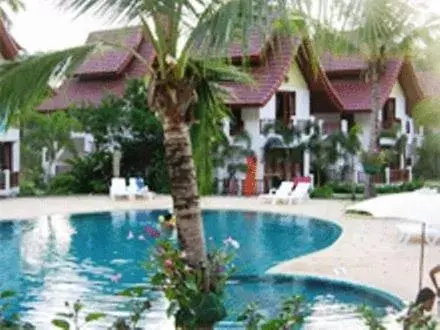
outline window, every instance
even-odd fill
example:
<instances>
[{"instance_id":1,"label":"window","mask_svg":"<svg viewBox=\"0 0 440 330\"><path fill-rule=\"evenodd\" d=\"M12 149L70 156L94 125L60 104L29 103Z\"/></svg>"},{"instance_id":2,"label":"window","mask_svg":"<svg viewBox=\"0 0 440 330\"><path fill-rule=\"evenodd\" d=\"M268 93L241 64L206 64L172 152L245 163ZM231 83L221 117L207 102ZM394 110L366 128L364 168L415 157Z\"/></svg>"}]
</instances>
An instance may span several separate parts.
<instances>
[{"instance_id":1,"label":"window","mask_svg":"<svg viewBox=\"0 0 440 330\"><path fill-rule=\"evenodd\" d=\"M382 112L382 118L383 128L387 129L391 128L395 120L395 98L389 98L385 104L383 109Z\"/></svg>"},{"instance_id":2,"label":"window","mask_svg":"<svg viewBox=\"0 0 440 330\"><path fill-rule=\"evenodd\" d=\"M351 130L353 126L355 126L354 114L350 113L350 114L345 113L347 114L341 114L340 118L341 120L345 120L347 121L348 131L350 131Z\"/></svg>"},{"instance_id":3,"label":"window","mask_svg":"<svg viewBox=\"0 0 440 330\"><path fill-rule=\"evenodd\" d=\"M231 117L229 133L231 137L232 136L242 133L244 129L244 122L242 119L242 113L240 108L232 108L231 111L232 116Z\"/></svg>"},{"instance_id":4,"label":"window","mask_svg":"<svg viewBox=\"0 0 440 330\"><path fill-rule=\"evenodd\" d=\"M276 120L282 122L286 125L288 125L291 119L291 117L295 115L296 111L296 96L295 92L278 92L276 95Z\"/></svg>"}]
</instances>

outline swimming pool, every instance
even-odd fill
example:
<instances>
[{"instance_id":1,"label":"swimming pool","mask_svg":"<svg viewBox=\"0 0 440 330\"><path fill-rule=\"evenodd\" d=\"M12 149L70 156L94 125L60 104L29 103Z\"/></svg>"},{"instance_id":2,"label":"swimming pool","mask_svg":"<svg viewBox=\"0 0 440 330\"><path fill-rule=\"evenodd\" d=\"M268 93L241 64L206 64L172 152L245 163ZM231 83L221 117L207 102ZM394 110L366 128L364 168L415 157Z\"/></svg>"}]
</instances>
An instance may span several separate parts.
<instances>
[{"instance_id":1,"label":"swimming pool","mask_svg":"<svg viewBox=\"0 0 440 330\"><path fill-rule=\"evenodd\" d=\"M154 245L154 240L145 234L145 226L156 224L158 216L164 211L129 211L112 213L79 214L66 218L60 216L29 221L5 221L0 223L0 290L11 289L19 293L14 302L14 309L23 312L25 320L41 325L63 309L64 302L81 298L88 309L118 315L123 310L122 299L114 295L127 287L146 283L149 274L139 265L148 258L148 249ZM204 211L203 216L206 236L211 243L219 244L229 235L241 243L235 263L238 269L237 281L231 281L227 294L228 309L236 311L242 308L246 303L263 297L268 304L270 314L277 311L273 307L284 293L302 293L315 305L319 305L321 296L328 292L335 298L334 304L352 305L360 304L367 296L358 292L337 288L333 290L318 290L323 286L293 279L286 281L261 279L267 269L282 261L304 255L328 247L341 235L341 228L334 223L309 218L267 213L228 211ZM371 304L379 308L396 304L390 299L382 299L376 304L372 298ZM148 316L151 323L159 322L161 305ZM236 304L238 294L241 305Z\"/></svg>"}]
</instances>

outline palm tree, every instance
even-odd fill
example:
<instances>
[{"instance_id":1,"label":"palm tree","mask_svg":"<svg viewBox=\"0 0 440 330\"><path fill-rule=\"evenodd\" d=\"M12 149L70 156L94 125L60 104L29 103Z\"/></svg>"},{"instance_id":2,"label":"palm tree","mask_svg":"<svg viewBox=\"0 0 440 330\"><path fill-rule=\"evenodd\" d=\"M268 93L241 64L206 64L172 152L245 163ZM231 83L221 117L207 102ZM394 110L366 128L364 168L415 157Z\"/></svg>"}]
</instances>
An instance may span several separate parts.
<instances>
[{"instance_id":1,"label":"palm tree","mask_svg":"<svg viewBox=\"0 0 440 330\"><path fill-rule=\"evenodd\" d=\"M381 110L380 94L381 90L380 79L386 69L388 60L395 57L409 59L413 52L413 45L430 37L434 30L438 30L437 19L412 2L405 0L335 0L326 6L330 14L323 19L319 18L320 25L312 31L316 47L320 50L330 51L336 53L354 54L362 56L367 64L364 77L372 84L371 103L370 128L371 132L369 138L368 153L375 154L377 147L378 136L380 129L379 114ZM371 175L367 175L367 181L365 187L365 198L375 196L374 185ZM299 6L300 12L303 7Z\"/></svg>"},{"instance_id":2,"label":"palm tree","mask_svg":"<svg viewBox=\"0 0 440 330\"><path fill-rule=\"evenodd\" d=\"M278 148L283 150L283 157L282 161L284 162L286 176L285 180L290 181L292 174L292 163L294 152L294 147L298 147L302 133L301 129L290 122L286 124L282 121L277 120L266 124L263 128L262 134L268 138L264 148L265 154L264 161L268 161L270 157L269 154L271 149Z\"/></svg>"},{"instance_id":3,"label":"palm tree","mask_svg":"<svg viewBox=\"0 0 440 330\"><path fill-rule=\"evenodd\" d=\"M212 81L218 82L228 80L248 81L247 76L222 61L213 61L213 56L227 57L226 49L237 35L241 35L241 43L244 50L248 47L246 38L251 26L259 27L263 41L272 31L268 16L273 3L261 0L233 0L229 2L201 0L197 1L187 0L142 1L84 0L60 0L59 5L80 15L89 13L105 15L111 19L123 18L127 21L139 20L145 36L153 46L156 54L154 65L146 67L149 71L145 80L148 85L148 101L163 123L167 165L171 182L171 190L177 222L179 242L187 254L189 264L197 268L206 257L200 206L189 131L191 114L195 109L195 105L201 91L214 92ZM31 57L20 62L10 63L0 71L0 101L7 107L0 107L3 111L17 111L27 104L35 102L51 76L54 68L58 66L58 74L64 73L67 66L74 67L82 57L95 47L91 45L44 56ZM287 10L281 10L277 14L280 19L287 18ZM287 9L288 3L279 0L279 7ZM129 49L136 57L146 63L135 50Z\"/></svg>"},{"instance_id":4,"label":"palm tree","mask_svg":"<svg viewBox=\"0 0 440 330\"><path fill-rule=\"evenodd\" d=\"M339 133L337 138L345 161L348 165L352 186L352 199L355 200L356 196L355 174L355 160L362 148L362 144L359 137L362 132L362 128L358 125L353 125L347 133L349 134Z\"/></svg>"}]
</instances>

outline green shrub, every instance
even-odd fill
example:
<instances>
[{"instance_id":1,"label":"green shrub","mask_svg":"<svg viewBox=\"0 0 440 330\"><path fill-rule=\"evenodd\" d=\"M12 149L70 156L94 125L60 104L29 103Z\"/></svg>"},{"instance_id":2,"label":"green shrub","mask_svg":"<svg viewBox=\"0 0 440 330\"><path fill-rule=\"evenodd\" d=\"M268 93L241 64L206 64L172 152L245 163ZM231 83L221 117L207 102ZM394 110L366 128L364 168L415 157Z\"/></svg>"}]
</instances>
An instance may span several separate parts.
<instances>
[{"instance_id":1,"label":"green shrub","mask_svg":"<svg viewBox=\"0 0 440 330\"><path fill-rule=\"evenodd\" d=\"M329 183L328 186L330 186L335 194L351 194L352 190L352 184L350 183L342 183L332 182L334 183ZM358 184L355 188L356 193L362 193L364 188L363 185Z\"/></svg>"},{"instance_id":2,"label":"green shrub","mask_svg":"<svg viewBox=\"0 0 440 330\"><path fill-rule=\"evenodd\" d=\"M323 198L325 199L332 198L333 194L333 190L331 186L327 185L324 186L315 188L310 195L311 198Z\"/></svg>"},{"instance_id":3,"label":"green shrub","mask_svg":"<svg viewBox=\"0 0 440 330\"><path fill-rule=\"evenodd\" d=\"M50 180L47 191L47 194L52 195L67 195L75 193L75 180L73 176L69 173L63 173L57 175Z\"/></svg>"},{"instance_id":4,"label":"green shrub","mask_svg":"<svg viewBox=\"0 0 440 330\"><path fill-rule=\"evenodd\" d=\"M40 188L38 187L36 182L32 180L29 180L24 179L20 180L20 189L19 196L25 197L28 196L36 196L43 195L44 191Z\"/></svg>"}]
</instances>

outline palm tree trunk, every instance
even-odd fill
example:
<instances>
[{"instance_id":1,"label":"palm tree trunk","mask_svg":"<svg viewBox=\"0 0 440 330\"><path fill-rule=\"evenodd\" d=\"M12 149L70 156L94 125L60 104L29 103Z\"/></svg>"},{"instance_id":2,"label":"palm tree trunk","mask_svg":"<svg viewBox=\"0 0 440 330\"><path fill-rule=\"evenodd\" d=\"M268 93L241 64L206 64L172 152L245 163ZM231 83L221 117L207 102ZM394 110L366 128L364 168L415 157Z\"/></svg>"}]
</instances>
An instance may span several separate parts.
<instances>
[{"instance_id":1,"label":"palm tree trunk","mask_svg":"<svg viewBox=\"0 0 440 330\"><path fill-rule=\"evenodd\" d=\"M204 261L206 256L204 234L199 197L198 192L195 166L192 155L192 149L188 125L182 121L175 121L170 116L164 115L164 135L165 155L169 174L174 211L177 221L178 236L181 247L186 253L188 257L188 262L193 266L198 267L200 263Z\"/></svg>"},{"instance_id":2,"label":"palm tree trunk","mask_svg":"<svg viewBox=\"0 0 440 330\"><path fill-rule=\"evenodd\" d=\"M377 148L377 142L379 131L379 115L381 110L380 105L380 93L379 74L378 70L380 65L377 60L371 67L372 91L372 109L370 117L370 129L371 127L370 138L368 148L368 152L374 152ZM364 191L364 198L371 198L376 196L376 193L374 183L374 179L372 175L366 175L366 179Z\"/></svg>"}]
</instances>

